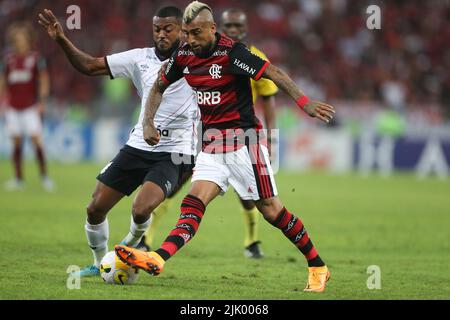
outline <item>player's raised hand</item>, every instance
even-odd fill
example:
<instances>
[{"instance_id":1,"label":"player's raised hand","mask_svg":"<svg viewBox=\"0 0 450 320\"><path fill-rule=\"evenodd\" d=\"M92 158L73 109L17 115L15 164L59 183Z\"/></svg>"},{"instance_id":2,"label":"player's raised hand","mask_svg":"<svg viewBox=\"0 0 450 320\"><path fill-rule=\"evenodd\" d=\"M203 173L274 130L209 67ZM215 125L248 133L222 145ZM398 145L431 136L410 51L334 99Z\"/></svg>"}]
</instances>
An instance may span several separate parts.
<instances>
[{"instance_id":1,"label":"player's raised hand","mask_svg":"<svg viewBox=\"0 0 450 320\"><path fill-rule=\"evenodd\" d=\"M153 146L159 143L160 138L160 134L159 133L152 123L144 123L143 126L143 133L144 139L149 145Z\"/></svg>"},{"instance_id":2,"label":"player's raised hand","mask_svg":"<svg viewBox=\"0 0 450 320\"><path fill-rule=\"evenodd\" d=\"M324 103L316 101L310 101L304 106L304 110L309 116L317 118L326 123L329 123L333 118L334 117L335 111L334 107Z\"/></svg>"},{"instance_id":3,"label":"player's raised hand","mask_svg":"<svg viewBox=\"0 0 450 320\"><path fill-rule=\"evenodd\" d=\"M54 40L56 40L64 36L64 32L62 26L54 15L51 10L45 9L44 8L44 12L39 14L38 17L39 17L38 22L40 24L45 28L50 37Z\"/></svg>"}]
</instances>

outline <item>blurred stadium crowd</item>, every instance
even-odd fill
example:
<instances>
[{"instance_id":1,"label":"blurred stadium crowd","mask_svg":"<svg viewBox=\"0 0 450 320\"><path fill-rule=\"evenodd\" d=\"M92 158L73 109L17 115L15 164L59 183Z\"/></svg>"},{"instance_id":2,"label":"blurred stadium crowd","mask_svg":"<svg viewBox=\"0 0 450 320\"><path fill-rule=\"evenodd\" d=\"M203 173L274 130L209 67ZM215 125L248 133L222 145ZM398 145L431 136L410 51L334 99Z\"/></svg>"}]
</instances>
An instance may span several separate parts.
<instances>
[{"instance_id":1,"label":"blurred stadium crowd","mask_svg":"<svg viewBox=\"0 0 450 320\"><path fill-rule=\"evenodd\" d=\"M286 69L311 97L331 102L344 100L349 105L356 101L360 104L367 103L392 108L400 112L420 110L429 116L431 123L444 123L450 116L450 2L445 0L417 1L393 1L387 2L351 0L292 0L250 1L211 0L207 2L213 7L217 20L223 10L230 7L243 8L248 14L250 25L250 41L267 54L272 62ZM86 0L63 0L59 1L41 0L1 0L0 5L0 29L2 33L0 48L3 53L7 50L4 33L10 23L17 20L30 20L36 30L37 48L47 59L51 74L53 104L59 108L70 106L80 106L78 117L96 117L108 110L109 115L130 114L139 103L129 83L89 78L81 75L72 69L59 47L51 41L36 22L37 13L44 8L50 8L63 22L68 16L65 11L70 4L77 4L81 9L81 30L68 31L69 37L86 52L99 56L138 47L151 46L151 18L156 9L169 1L125 0L100 1ZM366 26L366 7L372 4L380 5L382 12L382 30L369 30ZM184 7L189 1L173 0L169 2ZM278 101L285 103L282 94Z\"/></svg>"}]
</instances>

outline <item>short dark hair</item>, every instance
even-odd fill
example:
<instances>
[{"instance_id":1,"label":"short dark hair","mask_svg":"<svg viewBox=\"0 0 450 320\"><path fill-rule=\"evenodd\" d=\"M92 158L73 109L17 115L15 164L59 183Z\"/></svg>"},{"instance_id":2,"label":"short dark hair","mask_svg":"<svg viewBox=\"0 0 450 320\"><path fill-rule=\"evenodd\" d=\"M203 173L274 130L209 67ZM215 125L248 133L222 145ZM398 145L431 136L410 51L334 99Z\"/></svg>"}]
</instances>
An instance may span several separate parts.
<instances>
[{"instance_id":1,"label":"short dark hair","mask_svg":"<svg viewBox=\"0 0 450 320\"><path fill-rule=\"evenodd\" d=\"M183 14L181 10L178 7L174 6L166 6L159 9L158 10L155 15L156 17L165 18L170 17L174 17L178 20L181 20L183 16Z\"/></svg>"}]
</instances>

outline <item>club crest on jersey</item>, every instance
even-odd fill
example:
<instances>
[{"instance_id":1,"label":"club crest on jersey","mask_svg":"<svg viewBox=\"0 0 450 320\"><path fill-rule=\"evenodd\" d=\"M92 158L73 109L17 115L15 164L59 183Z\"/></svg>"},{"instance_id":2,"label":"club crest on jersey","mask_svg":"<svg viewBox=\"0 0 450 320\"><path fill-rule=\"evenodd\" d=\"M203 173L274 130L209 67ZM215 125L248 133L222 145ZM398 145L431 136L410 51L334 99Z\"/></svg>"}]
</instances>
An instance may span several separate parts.
<instances>
[{"instance_id":1,"label":"club crest on jersey","mask_svg":"<svg viewBox=\"0 0 450 320\"><path fill-rule=\"evenodd\" d=\"M212 64L212 65L209 70L209 72L212 77L212 79L219 79L223 76L221 76L221 72L222 66L216 64Z\"/></svg>"}]
</instances>

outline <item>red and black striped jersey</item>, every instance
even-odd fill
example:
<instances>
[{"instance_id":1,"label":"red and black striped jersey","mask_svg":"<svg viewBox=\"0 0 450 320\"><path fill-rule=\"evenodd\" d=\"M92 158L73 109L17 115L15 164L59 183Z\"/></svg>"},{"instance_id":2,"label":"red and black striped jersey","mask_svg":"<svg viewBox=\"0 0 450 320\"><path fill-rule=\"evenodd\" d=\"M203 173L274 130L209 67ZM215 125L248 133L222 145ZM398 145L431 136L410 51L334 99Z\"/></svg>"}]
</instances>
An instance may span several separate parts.
<instances>
[{"instance_id":1,"label":"red and black striped jersey","mask_svg":"<svg viewBox=\"0 0 450 320\"><path fill-rule=\"evenodd\" d=\"M214 139L218 140L217 132L221 132L223 141L230 131L254 129L257 131L263 128L255 114L252 97L250 78L257 80L261 77L269 62L253 54L244 44L236 42L224 35L216 33L216 46L205 56L196 56L188 44L182 45L170 58L162 77L165 84L170 84L184 77L197 95L197 102L201 112L201 117L204 133L214 132Z\"/></svg>"},{"instance_id":2,"label":"red and black striped jersey","mask_svg":"<svg viewBox=\"0 0 450 320\"><path fill-rule=\"evenodd\" d=\"M8 106L17 110L23 110L33 106L38 102L39 96L39 89L38 85L39 77L39 73L47 70L45 59L40 54L34 51L31 51L24 56L13 53L7 54L4 59L4 61L0 61L0 74L4 75L6 81L6 85L8 100Z\"/></svg>"}]
</instances>

